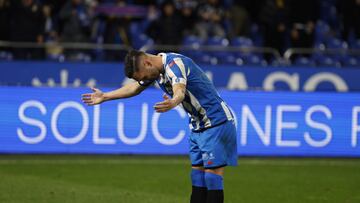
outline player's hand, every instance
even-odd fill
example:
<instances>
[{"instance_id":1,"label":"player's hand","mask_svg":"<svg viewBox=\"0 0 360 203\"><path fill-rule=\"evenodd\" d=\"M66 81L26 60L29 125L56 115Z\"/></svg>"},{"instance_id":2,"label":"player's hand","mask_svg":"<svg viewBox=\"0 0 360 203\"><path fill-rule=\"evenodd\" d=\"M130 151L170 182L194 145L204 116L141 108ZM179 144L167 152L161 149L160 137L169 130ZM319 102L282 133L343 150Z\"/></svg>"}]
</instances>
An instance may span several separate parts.
<instances>
[{"instance_id":1,"label":"player's hand","mask_svg":"<svg viewBox=\"0 0 360 203\"><path fill-rule=\"evenodd\" d=\"M102 103L104 100L104 93L100 90L94 87L90 89L94 92L92 93L87 93L82 95L82 101L86 104L90 106Z\"/></svg>"},{"instance_id":2,"label":"player's hand","mask_svg":"<svg viewBox=\"0 0 360 203\"><path fill-rule=\"evenodd\" d=\"M154 107L154 109L157 111L155 112L161 113L166 112L175 107L176 106L177 106L174 100L170 99L168 95L165 94L163 95L164 101L156 103Z\"/></svg>"}]
</instances>

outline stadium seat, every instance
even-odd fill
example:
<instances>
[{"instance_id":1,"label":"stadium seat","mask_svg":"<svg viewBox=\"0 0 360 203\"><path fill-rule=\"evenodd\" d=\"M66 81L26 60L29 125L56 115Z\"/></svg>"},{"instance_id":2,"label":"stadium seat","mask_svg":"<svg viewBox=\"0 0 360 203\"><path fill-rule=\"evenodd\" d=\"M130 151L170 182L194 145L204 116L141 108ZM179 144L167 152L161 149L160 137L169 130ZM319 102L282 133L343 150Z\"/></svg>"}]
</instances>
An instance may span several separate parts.
<instances>
[{"instance_id":1,"label":"stadium seat","mask_svg":"<svg viewBox=\"0 0 360 203\"><path fill-rule=\"evenodd\" d=\"M260 30L259 26L257 24L253 23L250 28L250 32L251 40L252 40L254 45L257 46L262 47L263 45L263 36L261 31Z\"/></svg>"},{"instance_id":2,"label":"stadium seat","mask_svg":"<svg viewBox=\"0 0 360 203\"><path fill-rule=\"evenodd\" d=\"M220 64L231 65L235 65L236 63L236 57L233 55L228 55L222 58L219 58L219 62Z\"/></svg>"},{"instance_id":3,"label":"stadium seat","mask_svg":"<svg viewBox=\"0 0 360 203\"><path fill-rule=\"evenodd\" d=\"M326 48L328 49L339 50L334 53L329 53L325 55L334 59L334 60L341 61L342 59L342 58L346 57L347 54L348 44L344 41L340 39L336 38L330 38L326 44Z\"/></svg>"},{"instance_id":4,"label":"stadium seat","mask_svg":"<svg viewBox=\"0 0 360 203\"><path fill-rule=\"evenodd\" d=\"M294 66L315 66L315 62L310 58L302 56L298 56L300 57L297 57L293 63Z\"/></svg>"},{"instance_id":5,"label":"stadium seat","mask_svg":"<svg viewBox=\"0 0 360 203\"><path fill-rule=\"evenodd\" d=\"M234 55L233 57L233 52L226 50L229 44L229 40L225 38L216 36L215 37L211 37L207 40L206 45L208 46L217 47L221 50L212 50L206 51L206 55L207 54L212 57L215 58L218 64L223 63L223 64L226 63L226 64L233 61ZM211 59L214 61L215 61L215 59Z\"/></svg>"},{"instance_id":6,"label":"stadium seat","mask_svg":"<svg viewBox=\"0 0 360 203\"><path fill-rule=\"evenodd\" d=\"M331 35L331 30L329 25L323 21L318 21L315 27L315 42L316 44L320 44L326 42L327 42Z\"/></svg>"},{"instance_id":7,"label":"stadium seat","mask_svg":"<svg viewBox=\"0 0 360 203\"><path fill-rule=\"evenodd\" d=\"M200 53L196 59L194 60L198 63L209 65L217 65L219 62L218 58L212 56L206 53L202 52L200 52Z\"/></svg>"},{"instance_id":8,"label":"stadium seat","mask_svg":"<svg viewBox=\"0 0 360 203\"><path fill-rule=\"evenodd\" d=\"M185 45L194 45L194 44L198 45L202 45L204 43L202 39L197 36L193 35L187 35L189 36L185 36L183 39L183 40L182 44Z\"/></svg>"},{"instance_id":9,"label":"stadium seat","mask_svg":"<svg viewBox=\"0 0 360 203\"><path fill-rule=\"evenodd\" d=\"M203 45L204 42L198 37L194 35L191 35L184 37L182 44L183 46L187 46L192 48L190 50L183 47L181 48L180 53L189 57L196 61L201 60L201 59L203 55L199 49L201 45Z\"/></svg>"},{"instance_id":10,"label":"stadium seat","mask_svg":"<svg viewBox=\"0 0 360 203\"><path fill-rule=\"evenodd\" d=\"M225 47L229 45L229 43L228 39L222 37L216 36L212 37L210 37L207 41L207 45L214 46L221 46Z\"/></svg>"},{"instance_id":11,"label":"stadium seat","mask_svg":"<svg viewBox=\"0 0 360 203\"><path fill-rule=\"evenodd\" d=\"M339 61L334 58L327 56L323 55L323 56L318 57L316 61L317 66L324 67L340 67L341 65Z\"/></svg>"},{"instance_id":12,"label":"stadium seat","mask_svg":"<svg viewBox=\"0 0 360 203\"><path fill-rule=\"evenodd\" d=\"M286 67L290 65L284 60L275 58L276 57L271 57L269 60L268 65L275 67Z\"/></svg>"},{"instance_id":13,"label":"stadium seat","mask_svg":"<svg viewBox=\"0 0 360 203\"><path fill-rule=\"evenodd\" d=\"M60 62L64 62L65 60L66 59L64 54L48 54L47 56L47 60L49 61Z\"/></svg>"},{"instance_id":14,"label":"stadium seat","mask_svg":"<svg viewBox=\"0 0 360 203\"><path fill-rule=\"evenodd\" d=\"M340 26L339 17L338 19L338 14L336 6L336 0L327 0L325 1L319 1L320 3L320 19L330 25L332 29L332 31L337 30L339 30Z\"/></svg>"},{"instance_id":15,"label":"stadium seat","mask_svg":"<svg viewBox=\"0 0 360 203\"><path fill-rule=\"evenodd\" d=\"M154 43L154 41L146 35L144 34L140 34L133 38L132 42L133 46L135 49L139 49L144 46L147 45L153 45Z\"/></svg>"},{"instance_id":16,"label":"stadium seat","mask_svg":"<svg viewBox=\"0 0 360 203\"><path fill-rule=\"evenodd\" d=\"M348 44L344 41L340 39L336 38L331 38L327 41L326 46L326 48L331 49L346 49L348 48Z\"/></svg>"},{"instance_id":17,"label":"stadium seat","mask_svg":"<svg viewBox=\"0 0 360 203\"><path fill-rule=\"evenodd\" d=\"M253 43L253 42L250 38L242 37L235 37L237 38L233 38L230 43L231 45L231 46L243 48L249 48L254 46ZM241 51L235 53L235 57L246 57L244 58L251 56L249 55L254 55L251 52Z\"/></svg>"},{"instance_id":18,"label":"stadium seat","mask_svg":"<svg viewBox=\"0 0 360 203\"><path fill-rule=\"evenodd\" d=\"M245 65L254 66L267 66L267 64L266 59L265 61L262 57L258 57L260 56L253 54L249 54L251 55L248 55L244 57Z\"/></svg>"},{"instance_id":19,"label":"stadium seat","mask_svg":"<svg viewBox=\"0 0 360 203\"><path fill-rule=\"evenodd\" d=\"M354 42L350 43L350 48L352 49L356 49L360 50L360 39L356 39L358 40L354 40Z\"/></svg>"},{"instance_id":20,"label":"stadium seat","mask_svg":"<svg viewBox=\"0 0 360 203\"><path fill-rule=\"evenodd\" d=\"M188 46L192 47L192 51L184 48L183 47L181 53L185 55L190 57L197 62L205 64L214 65L221 63L225 63L225 58L230 54L226 51L212 51L206 50L208 51L203 51L199 50L200 46L204 45L211 46L215 46L224 47L228 46L228 41L226 38L218 37L212 37L210 38L205 42L199 38L200 37L190 35L184 38L182 43L184 46Z\"/></svg>"},{"instance_id":21,"label":"stadium seat","mask_svg":"<svg viewBox=\"0 0 360 203\"><path fill-rule=\"evenodd\" d=\"M13 54L11 52L5 51L0 51L0 60L7 61L12 61L13 59Z\"/></svg>"},{"instance_id":22,"label":"stadium seat","mask_svg":"<svg viewBox=\"0 0 360 203\"><path fill-rule=\"evenodd\" d=\"M235 37L237 38L233 38L230 43L233 46L245 47L249 47L253 46L253 42L252 39L245 37Z\"/></svg>"},{"instance_id":23,"label":"stadium seat","mask_svg":"<svg viewBox=\"0 0 360 203\"><path fill-rule=\"evenodd\" d=\"M357 58L353 56L349 56L345 57L341 60L342 66L347 67L355 67L360 68L360 60Z\"/></svg>"}]
</instances>

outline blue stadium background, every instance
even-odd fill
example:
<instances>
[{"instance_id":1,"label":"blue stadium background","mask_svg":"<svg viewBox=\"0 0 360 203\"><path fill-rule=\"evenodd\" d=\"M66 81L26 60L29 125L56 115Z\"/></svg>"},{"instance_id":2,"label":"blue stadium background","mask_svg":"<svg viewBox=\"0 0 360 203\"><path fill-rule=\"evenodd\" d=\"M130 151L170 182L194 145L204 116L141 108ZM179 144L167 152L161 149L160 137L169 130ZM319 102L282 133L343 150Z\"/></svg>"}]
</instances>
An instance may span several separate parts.
<instances>
[{"instance_id":1,"label":"blue stadium background","mask_svg":"<svg viewBox=\"0 0 360 203\"><path fill-rule=\"evenodd\" d=\"M188 131L183 110L177 109L162 115L156 114L150 107L161 98L161 91L153 87L137 98L110 102L95 108L80 104L80 94L90 91L85 87L96 86L105 90L114 89L130 81L123 74L123 59L128 50L135 48L152 53L163 52L177 52L190 56L202 67L229 104L237 117L239 155L255 156L359 156L360 122L359 77L360 71L360 2L356 0L338 0L310 1L291 0L221 1L216 0L198 1L186 0L168 1L80 0L0 0L0 114L0 153L93 153L138 154L186 154Z\"/></svg>"}]
</instances>

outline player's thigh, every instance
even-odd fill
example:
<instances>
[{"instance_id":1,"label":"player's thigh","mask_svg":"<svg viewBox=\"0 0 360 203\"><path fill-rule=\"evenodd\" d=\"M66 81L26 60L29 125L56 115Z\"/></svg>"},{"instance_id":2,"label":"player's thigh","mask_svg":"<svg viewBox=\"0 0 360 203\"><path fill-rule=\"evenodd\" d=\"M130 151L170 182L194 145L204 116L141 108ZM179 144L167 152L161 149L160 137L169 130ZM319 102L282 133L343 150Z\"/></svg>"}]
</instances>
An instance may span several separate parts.
<instances>
[{"instance_id":1,"label":"player's thigh","mask_svg":"<svg viewBox=\"0 0 360 203\"><path fill-rule=\"evenodd\" d=\"M231 165L236 165L236 131L233 123L230 121L223 124L207 130L202 133L199 142L199 146L202 152L202 157L205 169L215 169L220 168L224 166Z\"/></svg>"},{"instance_id":2,"label":"player's thigh","mask_svg":"<svg viewBox=\"0 0 360 203\"><path fill-rule=\"evenodd\" d=\"M189 140L189 155L192 166L193 167L201 167L203 166L202 155L201 151L198 144L198 139L199 133L193 133L193 131L190 135Z\"/></svg>"}]
</instances>

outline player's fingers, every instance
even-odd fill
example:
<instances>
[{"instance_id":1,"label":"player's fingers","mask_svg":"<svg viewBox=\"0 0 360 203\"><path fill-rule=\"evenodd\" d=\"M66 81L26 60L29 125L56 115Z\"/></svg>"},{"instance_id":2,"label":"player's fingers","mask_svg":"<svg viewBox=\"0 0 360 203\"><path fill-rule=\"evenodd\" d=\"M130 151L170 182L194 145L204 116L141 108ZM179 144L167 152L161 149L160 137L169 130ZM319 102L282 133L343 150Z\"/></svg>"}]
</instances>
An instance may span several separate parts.
<instances>
[{"instance_id":1,"label":"player's fingers","mask_svg":"<svg viewBox=\"0 0 360 203\"><path fill-rule=\"evenodd\" d=\"M156 112L159 113L163 113L168 111L170 109L166 108L162 108L160 109L156 109Z\"/></svg>"},{"instance_id":2,"label":"player's fingers","mask_svg":"<svg viewBox=\"0 0 360 203\"><path fill-rule=\"evenodd\" d=\"M91 87L91 90L94 92L96 92L100 90L94 87Z\"/></svg>"},{"instance_id":3,"label":"player's fingers","mask_svg":"<svg viewBox=\"0 0 360 203\"><path fill-rule=\"evenodd\" d=\"M86 104L93 103L93 101L91 100L81 100Z\"/></svg>"},{"instance_id":4,"label":"player's fingers","mask_svg":"<svg viewBox=\"0 0 360 203\"><path fill-rule=\"evenodd\" d=\"M94 100L85 100L87 101L83 101L86 105L90 106L95 105Z\"/></svg>"},{"instance_id":5,"label":"player's fingers","mask_svg":"<svg viewBox=\"0 0 360 203\"><path fill-rule=\"evenodd\" d=\"M166 104L165 100L164 102L159 102L154 105L155 106L159 106L166 105Z\"/></svg>"},{"instance_id":6,"label":"player's fingers","mask_svg":"<svg viewBox=\"0 0 360 203\"><path fill-rule=\"evenodd\" d=\"M169 104L166 102L162 102L160 103L156 103L158 104L154 105L154 109L157 110L166 109L170 109L171 108Z\"/></svg>"},{"instance_id":7,"label":"player's fingers","mask_svg":"<svg viewBox=\"0 0 360 203\"><path fill-rule=\"evenodd\" d=\"M155 104L154 109L157 110L164 108L164 106L162 105L156 105Z\"/></svg>"},{"instance_id":8,"label":"player's fingers","mask_svg":"<svg viewBox=\"0 0 360 203\"><path fill-rule=\"evenodd\" d=\"M170 101L168 100L163 100L165 101L158 102L154 105L169 105L170 103Z\"/></svg>"},{"instance_id":9,"label":"player's fingers","mask_svg":"<svg viewBox=\"0 0 360 203\"><path fill-rule=\"evenodd\" d=\"M82 97L91 97L92 93L85 93L87 94L82 94Z\"/></svg>"},{"instance_id":10,"label":"player's fingers","mask_svg":"<svg viewBox=\"0 0 360 203\"><path fill-rule=\"evenodd\" d=\"M167 105L158 105L154 106L154 108L155 110L166 109L170 107Z\"/></svg>"},{"instance_id":11,"label":"player's fingers","mask_svg":"<svg viewBox=\"0 0 360 203\"><path fill-rule=\"evenodd\" d=\"M169 109L169 106L167 105L157 105L159 106L154 106L154 108L157 112L159 110L160 111L165 109Z\"/></svg>"},{"instance_id":12,"label":"player's fingers","mask_svg":"<svg viewBox=\"0 0 360 203\"><path fill-rule=\"evenodd\" d=\"M92 101L92 99L90 98L82 98L82 101Z\"/></svg>"},{"instance_id":13,"label":"player's fingers","mask_svg":"<svg viewBox=\"0 0 360 203\"><path fill-rule=\"evenodd\" d=\"M88 97L81 97L81 99L91 99L93 97L90 96Z\"/></svg>"}]
</instances>

